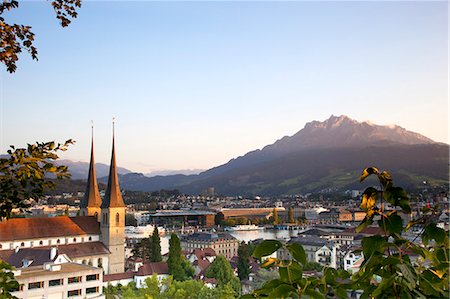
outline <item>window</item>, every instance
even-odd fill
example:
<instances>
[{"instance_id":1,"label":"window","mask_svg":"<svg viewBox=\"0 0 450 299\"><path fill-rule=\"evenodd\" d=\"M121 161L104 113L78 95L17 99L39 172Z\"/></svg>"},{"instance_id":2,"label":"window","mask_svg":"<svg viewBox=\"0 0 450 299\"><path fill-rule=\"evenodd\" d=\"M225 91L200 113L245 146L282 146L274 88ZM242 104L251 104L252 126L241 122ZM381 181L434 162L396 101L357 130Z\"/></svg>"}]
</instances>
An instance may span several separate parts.
<instances>
[{"instance_id":1,"label":"window","mask_svg":"<svg viewBox=\"0 0 450 299\"><path fill-rule=\"evenodd\" d=\"M81 289L77 289L79 290L74 290L68 291L67 296L69 297L73 297L81 295Z\"/></svg>"},{"instance_id":2,"label":"window","mask_svg":"<svg viewBox=\"0 0 450 299\"><path fill-rule=\"evenodd\" d=\"M91 235L88 239L90 242L92 239Z\"/></svg>"},{"instance_id":3,"label":"window","mask_svg":"<svg viewBox=\"0 0 450 299\"><path fill-rule=\"evenodd\" d=\"M116 226L118 226L120 221L118 220L120 220L120 216L119 213L116 213Z\"/></svg>"},{"instance_id":4,"label":"window","mask_svg":"<svg viewBox=\"0 0 450 299\"><path fill-rule=\"evenodd\" d=\"M102 268L102 259L100 258L98 258L98 264L97 264L99 268Z\"/></svg>"},{"instance_id":5,"label":"window","mask_svg":"<svg viewBox=\"0 0 450 299\"><path fill-rule=\"evenodd\" d=\"M99 280L99 274L93 274L91 275L87 275L86 277L86 281L90 281Z\"/></svg>"},{"instance_id":6,"label":"window","mask_svg":"<svg viewBox=\"0 0 450 299\"><path fill-rule=\"evenodd\" d=\"M68 278L68 283L70 284L77 283L81 282L81 276L76 276L78 277L72 277Z\"/></svg>"},{"instance_id":7,"label":"window","mask_svg":"<svg viewBox=\"0 0 450 299\"><path fill-rule=\"evenodd\" d=\"M73 242L76 242L78 240L75 238L73 238Z\"/></svg>"},{"instance_id":8,"label":"window","mask_svg":"<svg viewBox=\"0 0 450 299\"><path fill-rule=\"evenodd\" d=\"M86 288L86 294L98 293L99 289L98 287L89 287L91 288Z\"/></svg>"},{"instance_id":9,"label":"window","mask_svg":"<svg viewBox=\"0 0 450 299\"><path fill-rule=\"evenodd\" d=\"M24 247L25 246L24 242L21 242L21 245L19 246Z\"/></svg>"},{"instance_id":10,"label":"window","mask_svg":"<svg viewBox=\"0 0 450 299\"><path fill-rule=\"evenodd\" d=\"M60 239L57 239L57 244L60 244Z\"/></svg>"},{"instance_id":11,"label":"window","mask_svg":"<svg viewBox=\"0 0 450 299\"><path fill-rule=\"evenodd\" d=\"M98 213L96 211L94 214L95 218L99 219L98 218Z\"/></svg>"},{"instance_id":12,"label":"window","mask_svg":"<svg viewBox=\"0 0 450 299\"><path fill-rule=\"evenodd\" d=\"M42 281L38 282L36 282L30 283L28 284L28 288L29 290L34 289L43 288L44 284L44 282Z\"/></svg>"},{"instance_id":13,"label":"window","mask_svg":"<svg viewBox=\"0 0 450 299\"><path fill-rule=\"evenodd\" d=\"M53 280L50 280L49 283L49 287L58 286L62 285L63 283L63 279L57 279Z\"/></svg>"},{"instance_id":14,"label":"window","mask_svg":"<svg viewBox=\"0 0 450 299\"><path fill-rule=\"evenodd\" d=\"M350 265L351 263L350 259L349 261L348 259L346 262L347 265Z\"/></svg>"},{"instance_id":15,"label":"window","mask_svg":"<svg viewBox=\"0 0 450 299\"><path fill-rule=\"evenodd\" d=\"M43 245L43 241L41 240L39 243L39 245Z\"/></svg>"}]
</instances>

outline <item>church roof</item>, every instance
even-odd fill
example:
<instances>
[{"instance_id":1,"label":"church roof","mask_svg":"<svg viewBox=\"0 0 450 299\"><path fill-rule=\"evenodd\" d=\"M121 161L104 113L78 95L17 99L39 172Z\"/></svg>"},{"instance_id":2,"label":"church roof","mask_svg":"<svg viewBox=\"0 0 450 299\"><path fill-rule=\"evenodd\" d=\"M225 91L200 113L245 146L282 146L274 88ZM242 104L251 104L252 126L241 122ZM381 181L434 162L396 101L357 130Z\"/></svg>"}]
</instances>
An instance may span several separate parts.
<instances>
[{"instance_id":1,"label":"church roof","mask_svg":"<svg viewBox=\"0 0 450 299\"><path fill-rule=\"evenodd\" d=\"M116 164L115 151L114 134L113 132L112 152L110 168L107 188L105 192L105 196L101 204L101 208L120 207L125 207L124 201L123 201L120 189L117 170Z\"/></svg>"},{"instance_id":2,"label":"church roof","mask_svg":"<svg viewBox=\"0 0 450 299\"><path fill-rule=\"evenodd\" d=\"M23 240L43 238L58 237L74 236L92 234L100 234L100 230L97 222L94 217L78 217L70 218L66 216L58 216L60 217L42 218L14 218L7 220L0 221L0 241L4 241ZM95 220L96 225L93 225L93 220Z\"/></svg>"},{"instance_id":3,"label":"church roof","mask_svg":"<svg viewBox=\"0 0 450 299\"><path fill-rule=\"evenodd\" d=\"M76 243L58 246L58 252L61 254L66 254L70 258L76 258L88 256L107 255L111 253L103 243L99 241L94 242Z\"/></svg>"},{"instance_id":4,"label":"church roof","mask_svg":"<svg viewBox=\"0 0 450 299\"><path fill-rule=\"evenodd\" d=\"M149 262L151 263L146 263L139 268L137 274L139 276L146 276L154 274L154 273L159 274L169 274L168 269L168 264L165 262Z\"/></svg>"},{"instance_id":5,"label":"church roof","mask_svg":"<svg viewBox=\"0 0 450 299\"><path fill-rule=\"evenodd\" d=\"M95 165L94 156L94 145L92 137L91 149L90 166L89 164L88 180L86 185L86 189L84 197L80 203L80 208L93 207L100 207L102 202L98 188Z\"/></svg>"}]
</instances>

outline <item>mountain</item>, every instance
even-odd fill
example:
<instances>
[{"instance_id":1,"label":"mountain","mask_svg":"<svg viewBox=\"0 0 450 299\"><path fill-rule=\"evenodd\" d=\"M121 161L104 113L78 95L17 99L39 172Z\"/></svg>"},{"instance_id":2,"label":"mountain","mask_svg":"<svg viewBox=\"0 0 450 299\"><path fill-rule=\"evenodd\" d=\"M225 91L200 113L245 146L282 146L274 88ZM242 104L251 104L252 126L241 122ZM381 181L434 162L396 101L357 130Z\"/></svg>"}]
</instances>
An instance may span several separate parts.
<instances>
[{"instance_id":1,"label":"mountain","mask_svg":"<svg viewBox=\"0 0 450 299\"><path fill-rule=\"evenodd\" d=\"M68 169L72 176L71 177L72 180L80 180L78 179L86 180L88 175L89 163L87 162L76 162L65 159L60 160L56 160L58 161L54 164L68 166ZM108 176L109 172L109 165L101 163L96 163L95 166L96 166L97 176L98 177ZM118 174L124 174L131 173L131 171L122 167L118 167Z\"/></svg>"},{"instance_id":2,"label":"mountain","mask_svg":"<svg viewBox=\"0 0 450 299\"><path fill-rule=\"evenodd\" d=\"M143 174L147 177L164 176L181 174L182 175L187 175L198 174L206 170L202 169L183 169L181 170L161 170L153 171L149 173L147 173Z\"/></svg>"},{"instance_id":3,"label":"mountain","mask_svg":"<svg viewBox=\"0 0 450 299\"><path fill-rule=\"evenodd\" d=\"M418 186L425 180L433 184L444 184L448 182L449 147L447 144L437 143L426 137L397 126L381 126L366 122L358 122L346 116L332 116L323 122L315 121L306 124L304 128L292 136L286 136L260 150L252 151L225 164L213 168L196 175L177 175L146 177L142 174L129 173L120 176L121 185L123 189L146 191L176 188L185 193L196 194L210 186L214 186L217 193L228 195L273 195L301 193L324 190L362 189L363 187L357 180L363 168L373 166L389 171L393 174L396 184L406 187Z\"/></svg>"}]
</instances>

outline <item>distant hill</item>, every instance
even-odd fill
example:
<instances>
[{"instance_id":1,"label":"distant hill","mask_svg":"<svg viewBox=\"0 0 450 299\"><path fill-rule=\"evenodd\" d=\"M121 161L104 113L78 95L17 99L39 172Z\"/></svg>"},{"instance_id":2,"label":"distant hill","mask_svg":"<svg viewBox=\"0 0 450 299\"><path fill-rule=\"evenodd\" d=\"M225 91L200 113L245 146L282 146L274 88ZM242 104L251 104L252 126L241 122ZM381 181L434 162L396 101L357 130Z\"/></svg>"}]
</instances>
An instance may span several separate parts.
<instances>
[{"instance_id":1,"label":"distant hill","mask_svg":"<svg viewBox=\"0 0 450 299\"><path fill-rule=\"evenodd\" d=\"M179 175L159 176L148 178L141 174L124 174L120 178L122 188L131 190L150 191L176 188L186 193L197 194L212 185L218 193L229 195L269 195L290 194L331 189L361 189L361 185L357 182L359 174L364 167L373 165L390 171L393 175L397 184L405 186L417 186L425 180L431 183L440 184L448 182L449 145L437 143L426 137L397 126L381 126L365 122L358 122L346 116L332 116L323 122L315 121L306 124L304 128L292 136L286 136L262 149L250 152L227 163L195 175Z\"/></svg>"},{"instance_id":2,"label":"distant hill","mask_svg":"<svg viewBox=\"0 0 450 299\"><path fill-rule=\"evenodd\" d=\"M68 166L68 169L71 174L71 179L76 180L86 180L88 176L89 162L76 162L65 159L57 160L56 165L63 165ZM96 167L97 177L108 176L109 172L109 165L101 163L95 163ZM131 173L131 171L122 167L118 167L118 174L124 174Z\"/></svg>"},{"instance_id":3,"label":"distant hill","mask_svg":"<svg viewBox=\"0 0 450 299\"><path fill-rule=\"evenodd\" d=\"M143 174L147 177L164 176L172 175L176 175L180 174L183 175L187 175L198 174L206 170L204 169L183 169L179 170L162 170L154 171L147 173Z\"/></svg>"}]
</instances>

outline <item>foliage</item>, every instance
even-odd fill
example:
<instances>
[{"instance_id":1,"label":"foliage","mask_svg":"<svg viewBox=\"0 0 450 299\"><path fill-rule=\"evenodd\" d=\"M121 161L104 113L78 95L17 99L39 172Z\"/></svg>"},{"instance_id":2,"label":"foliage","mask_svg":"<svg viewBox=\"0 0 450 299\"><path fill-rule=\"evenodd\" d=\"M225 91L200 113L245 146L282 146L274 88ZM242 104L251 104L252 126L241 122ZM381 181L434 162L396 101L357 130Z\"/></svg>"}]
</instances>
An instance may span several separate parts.
<instances>
[{"instance_id":1,"label":"foliage","mask_svg":"<svg viewBox=\"0 0 450 299\"><path fill-rule=\"evenodd\" d=\"M239 279L235 275L233 269L229 263L223 255L219 255L207 269L204 276L211 278L215 278L217 282L216 283L217 287L224 287L229 284L233 289L237 295L241 293L241 287Z\"/></svg>"},{"instance_id":2,"label":"foliage","mask_svg":"<svg viewBox=\"0 0 450 299\"><path fill-rule=\"evenodd\" d=\"M55 182L49 178L51 174L58 179L68 178L70 175L66 166L57 166L53 163L58 157L57 152L66 150L69 145L75 143L71 140L67 140L64 144L56 144L52 142L28 144L26 148L15 148L13 145L7 152L9 157L5 158L0 158L0 221L4 218L9 218L11 214L11 210L15 208L25 208L30 205L26 202L31 199L36 200L43 196L46 189L54 188Z\"/></svg>"},{"instance_id":3,"label":"foliage","mask_svg":"<svg viewBox=\"0 0 450 299\"><path fill-rule=\"evenodd\" d=\"M305 264L303 268L304 271L321 271L323 267L322 265L316 262L312 261L310 261Z\"/></svg>"},{"instance_id":4,"label":"foliage","mask_svg":"<svg viewBox=\"0 0 450 299\"><path fill-rule=\"evenodd\" d=\"M237 266L238 276L241 281L243 280L247 280L249 276L250 272L250 265L249 261L251 254L251 250L250 245L245 243L246 242L242 242L239 244L238 251L238 259Z\"/></svg>"},{"instance_id":5,"label":"foliage","mask_svg":"<svg viewBox=\"0 0 450 299\"><path fill-rule=\"evenodd\" d=\"M233 289L230 286L210 288L201 281L197 280L176 281L170 276L160 281L155 273L153 275L145 280L145 286L138 289L133 281L126 286L117 285L119 286L114 287L110 285L106 288L104 288L104 294L107 299L125 298L126 299L143 298L150 299L170 299L174 298L179 299L233 299L235 298Z\"/></svg>"},{"instance_id":6,"label":"foliage","mask_svg":"<svg viewBox=\"0 0 450 299\"><path fill-rule=\"evenodd\" d=\"M162 261L161 250L161 242L158 229L156 225L155 228L153 231L151 239L151 246L152 246L150 262L158 262Z\"/></svg>"},{"instance_id":7,"label":"foliage","mask_svg":"<svg viewBox=\"0 0 450 299\"><path fill-rule=\"evenodd\" d=\"M289 207L288 212L288 218L289 216L288 221L290 223L295 223L295 221L293 209L292 207Z\"/></svg>"},{"instance_id":8,"label":"foliage","mask_svg":"<svg viewBox=\"0 0 450 299\"><path fill-rule=\"evenodd\" d=\"M278 213L275 207L272 212L272 217L273 223L274 225L279 224L279 220Z\"/></svg>"},{"instance_id":9,"label":"foliage","mask_svg":"<svg viewBox=\"0 0 450 299\"><path fill-rule=\"evenodd\" d=\"M222 221L226 220L225 219L224 214L221 212L220 212L216 214L215 217L215 225L220 225Z\"/></svg>"},{"instance_id":10,"label":"foliage","mask_svg":"<svg viewBox=\"0 0 450 299\"><path fill-rule=\"evenodd\" d=\"M132 254L134 257L138 257L143 259L143 261L151 261L152 255L152 251L153 247L152 240L149 238L144 238L139 242L138 242L132 250Z\"/></svg>"},{"instance_id":11,"label":"foliage","mask_svg":"<svg viewBox=\"0 0 450 299\"><path fill-rule=\"evenodd\" d=\"M16 24L10 24L5 20L4 15L5 12L18 8L20 2L16 0L3 0L0 4L0 62L6 66L8 72L13 73L16 69L16 63L18 60L18 55L24 50L28 52L33 59L37 60L37 50L33 43L35 39L35 35L31 30L31 26ZM71 23L71 19L76 18L77 14L76 10L81 7L81 0L53 0L51 4L62 27L66 27Z\"/></svg>"},{"instance_id":12,"label":"foliage","mask_svg":"<svg viewBox=\"0 0 450 299\"><path fill-rule=\"evenodd\" d=\"M125 218L125 225L128 226L132 226L136 227L137 225L137 221L134 215L135 214L132 214L126 213Z\"/></svg>"},{"instance_id":13,"label":"foliage","mask_svg":"<svg viewBox=\"0 0 450 299\"><path fill-rule=\"evenodd\" d=\"M178 237L175 233L172 233L169 242L169 251L168 262L167 260L169 270L169 274L171 274L175 280L179 281L183 281L189 279L193 277L195 272L194 268L192 266L182 253L181 248L180 241Z\"/></svg>"},{"instance_id":14,"label":"foliage","mask_svg":"<svg viewBox=\"0 0 450 299\"><path fill-rule=\"evenodd\" d=\"M19 285L19 283L15 280L13 272L12 273L13 268L7 263L1 260L0 261L0 298L15 298L15 297L11 295L11 292L18 289Z\"/></svg>"},{"instance_id":15,"label":"foliage","mask_svg":"<svg viewBox=\"0 0 450 299\"><path fill-rule=\"evenodd\" d=\"M402 188L394 186L391 175L385 171L381 172L373 166L364 170L359 181L365 180L370 175L377 176L381 189L370 187L363 192L361 207L366 213L366 217L357 228L359 232L376 221L382 233L362 238L362 252L364 259L359 270L352 276L346 271L325 267L322 271L322 277L303 277L302 273L307 267L305 252L300 244L291 244L287 245L275 240L265 240L258 245L253 254L257 258L262 258L270 255L282 247L289 251L293 259L289 261L283 261L276 258L268 258L262 263L262 268L273 267L278 269L280 277L267 282L252 294L243 296L243 298L265 297L276 298L300 297L305 296L316 298L334 297L347 298L348 292L357 291L362 293L361 298L447 298L449 290L449 241L448 232L436 226L435 220L439 209L424 208L418 218L411 221L406 225L403 224L402 213L407 215L411 213L411 209L408 195ZM422 229L420 235L422 242L415 242L417 238L411 241L403 236L406 231L410 230L413 226L418 226ZM392 207L392 211L386 211L385 206L387 202ZM414 253L420 257L415 261L409 256Z\"/></svg>"}]
</instances>

